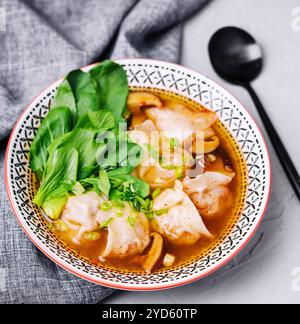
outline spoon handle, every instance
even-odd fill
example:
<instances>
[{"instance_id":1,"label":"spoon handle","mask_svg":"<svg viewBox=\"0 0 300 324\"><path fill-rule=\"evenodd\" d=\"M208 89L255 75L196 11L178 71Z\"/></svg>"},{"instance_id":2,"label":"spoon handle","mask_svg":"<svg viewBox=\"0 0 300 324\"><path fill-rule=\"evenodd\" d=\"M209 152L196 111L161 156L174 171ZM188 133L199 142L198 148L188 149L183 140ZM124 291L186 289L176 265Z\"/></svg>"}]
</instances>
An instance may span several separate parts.
<instances>
[{"instance_id":1,"label":"spoon handle","mask_svg":"<svg viewBox=\"0 0 300 324\"><path fill-rule=\"evenodd\" d=\"M300 177L294 164L291 159L280 138L272 123L265 110L256 93L249 83L244 86L248 91L252 98L256 106L260 116L264 124L266 130L282 165L291 184L299 200L300 200Z\"/></svg>"}]
</instances>

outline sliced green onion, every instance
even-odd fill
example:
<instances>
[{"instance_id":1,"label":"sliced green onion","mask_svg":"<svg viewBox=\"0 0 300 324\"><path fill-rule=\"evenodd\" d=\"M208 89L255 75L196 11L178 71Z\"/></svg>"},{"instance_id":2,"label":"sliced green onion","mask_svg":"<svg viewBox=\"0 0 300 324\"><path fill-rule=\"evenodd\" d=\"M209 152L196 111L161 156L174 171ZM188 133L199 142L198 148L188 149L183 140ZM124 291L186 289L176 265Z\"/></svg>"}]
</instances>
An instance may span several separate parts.
<instances>
[{"instance_id":1,"label":"sliced green onion","mask_svg":"<svg viewBox=\"0 0 300 324\"><path fill-rule=\"evenodd\" d=\"M170 141L170 147L173 151L174 149L178 144L178 142L176 138L171 138Z\"/></svg>"},{"instance_id":2,"label":"sliced green onion","mask_svg":"<svg viewBox=\"0 0 300 324\"><path fill-rule=\"evenodd\" d=\"M125 204L121 201L119 201L115 200L117 201L112 201L113 206L121 208L124 208L125 206Z\"/></svg>"},{"instance_id":3,"label":"sliced green onion","mask_svg":"<svg viewBox=\"0 0 300 324\"><path fill-rule=\"evenodd\" d=\"M154 212L156 216L160 216L164 214L168 213L168 209L160 209L162 210L158 210Z\"/></svg>"},{"instance_id":4,"label":"sliced green onion","mask_svg":"<svg viewBox=\"0 0 300 324\"><path fill-rule=\"evenodd\" d=\"M128 217L127 220L127 221L131 227L134 227L136 223L136 214L133 210Z\"/></svg>"},{"instance_id":5,"label":"sliced green onion","mask_svg":"<svg viewBox=\"0 0 300 324\"><path fill-rule=\"evenodd\" d=\"M100 207L102 209L100 210L106 211L110 210L112 207L112 203L110 201L106 201L102 203Z\"/></svg>"},{"instance_id":6,"label":"sliced green onion","mask_svg":"<svg viewBox=\"0 0 300 324\"><path fill-rule=\"evenodd\" d=\"M107 228L109 224L113 221L113 217L110 218L100 224L100 229L105 228Z\"/></svg>"},{"instance_id":7,"label":"sliced green onion","mask_svg":"<svg viewBox=\"0 0 300 324\"><path fill-rule=\"evenodd\" d=\"M183 179L184 177L184 168L183 166L179 166L177 167L176 167L175 171L175 175L176 179Z\"/></svg>"},{"instance_id":8,"label":"sliced green onion","mask_svg":"<svg viewBox=\"0 0 300 324\"><path fill-rule=\"evenodd\" d=\"M157 188L157 190L156 188L152 194L152 198L154 199L162 192L161 188Z\"/></svg>"},{"instance_id":9,"label":"sliced green onion","mask_svg":"<svg viewBox=\"0 0 300 324\"><path fill-rule=\"evenodd\" d=\"M177 167L176 166L168 165L162 165L163 168L167 170L175 170Z\"/></svg>"},{"instance_id":10,"label":"sliced green onion","mask_svg":"<svg viewBox=\"0 0 300 324\"><path fill-rule=\"evenodd\" d=\"M154 217L154 213L152 212L148 212L150 213L145 213L145 217L146 216L148 220L152 220Z\"/></svg>"},{"instance_id":11,"label":"sliced green onion","mask_svg":"<svg viewBox=\"0 0 300 324\"><path fill-rule=\"evenodd\" d=\"M84 238L87 240L91 241L95 241L99 239L100 239L101 235L100 232L94 231L96 232L93 232L85 233Z\"/></svg>"},{"instance_id":12,"label":"sliced green onion","mask_svg":"<svg viewBox=\"0 0 300 324\"><path fill-rule=\"evenodd\" d=\"M116 216L118 217L122 217L123 216L123 212L121 208L116 208Z\"/></svg>"},{"instance_id":13,"label":"sliced green onion","mask_svg":"<svg viewBox=\"0 0 300 324\"><path fill-rule=\"evenodd\" d=\"M154 201L152 200L151 200L149 205L149 209L152 213L153 209Z\"/></svg>"}]
</instances>

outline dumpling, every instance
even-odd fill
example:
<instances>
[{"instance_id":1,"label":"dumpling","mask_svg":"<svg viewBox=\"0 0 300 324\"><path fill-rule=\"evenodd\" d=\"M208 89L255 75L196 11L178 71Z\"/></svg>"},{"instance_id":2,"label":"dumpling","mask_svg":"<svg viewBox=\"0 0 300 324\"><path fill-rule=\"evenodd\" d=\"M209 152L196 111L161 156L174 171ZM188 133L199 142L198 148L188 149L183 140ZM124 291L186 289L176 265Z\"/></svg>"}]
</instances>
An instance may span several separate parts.
<instances>
[{"instance_id":1,"label":"dumpling","mask_svg":"<svg viewBox=\"0 0 300 324\"><path fill-rule=\"evenodd\" d=\"M160 136L159 132L154 133L155 129L152 121L147 120L142 124L134 128L135 129L128 132L129 139L142 147L144 155L143 159L136 170L136 175L141 179L150 184L151 188L155 188L159 187L162 188L173 187L175 181L178 176L181 177L185 172L185 170L193 165L193 158L191 154L185 150L180 145L171 150L170 147L170 140ZM168 144L168 149L164 150L161 149L159 144L163 142ZM152 136L152 140L158 144L155 146L150 145L150 136ZM158 136L157 140L155 140L155 136Z\"/></svg>"},{"instance_id":2,"label":"dumpling","mask_svg":"<svg viewBox=\"0 0 300 324\"><path fill-rule=\"evenodd\" d=\"M174 182L175 178L175 170L168 170L162 167L159 162L159 148L153 147L150 144L150 138L151 134L146 132L146 131L143 127L140 129L135 129L128 132L128 135L131 141L138 144L142 147L144 154L143 159L138 167L137 166L136 173L139 178L149 183L152 188L155 188L159 186L170 185ZM149 125L154 125L148 119ZM152 126L149 127L152 128Z\"/></svg>"},{"instance_id":3,"label":"dumpling","mask_svg":"<svg viewBox=\"0 0 300 324\"><path fill-rule=\"evenodd\" d=\"M99 210L97 217L97 221L100 225L106 222L107 226L108 234L106 246L102 256L104 258L122 258L143 252L150 242L150 234L149 221L143 213L133 210L127 202L124 202L124 207L121 211L119 207L112 207L110 210L106 211Z\"/></svg>"},{"instance_id":4,"label":"dumpling","mask_svg":"<svg viewBox=\"0 0 300 324\"><path fill-rule=\"evenodd\" d=\"M201 238L202 236L211 237L211 235L204 224L200 215L193 203L188 196L183 190L183 186L180 181L176 181L174 188L165 190L154 200L153 211L158 211L167 210L164 214L155 217L155 218L152 222L152 226L168 240L176 244L188 245L193 244Z\"/></svg>"},{"instance_id":5,"label":"dumpling","mask_svg":"<svg viewBox=\"0 0 300 324\"><path fill-rule=\"evenodd\" d=\"M77 232L76 236L74 237L73 242L78 244L84 234L84 233L93 231L98 229L99 225L97 222L96 217L100 206L104 199L102 198L94 192L89 192L87 193L70 197L69 198L65 207L62 214L62 219L65 224L72 230Z\"/></svg>"},{"instance_id":6,"label":"dumpling","mask_svg":"<svg viewBox=\"0 0 300 324\"><path fill-rule=\"evenodd\" d=\"M206 172L193 179L185 178L183 182L185 192L189 194L192 200L202 215L207 217L216 215L220 211L230 205L231 199L230 193L227 187L232 180L235 174L227 175L217 172Z\"/></svg>"},{"instance_id":7,"label":"dumpling","mask_svg":"<svg viewBox=\"0 0 300 324\"><path fill-rule=\"evenodd\" d=\"M164 109L156 108L150 108L145 111L148 118L153 121L156 127L159 131L163 131L165 136L169 138L174 138L181 143L192 135L193 132L204 130L210 127L215 123L217 119L217 115L213 112L209 111L195 111L188 108L182 105L176 105L172 108L164 107Z\"/></svg>"}]
</instances>

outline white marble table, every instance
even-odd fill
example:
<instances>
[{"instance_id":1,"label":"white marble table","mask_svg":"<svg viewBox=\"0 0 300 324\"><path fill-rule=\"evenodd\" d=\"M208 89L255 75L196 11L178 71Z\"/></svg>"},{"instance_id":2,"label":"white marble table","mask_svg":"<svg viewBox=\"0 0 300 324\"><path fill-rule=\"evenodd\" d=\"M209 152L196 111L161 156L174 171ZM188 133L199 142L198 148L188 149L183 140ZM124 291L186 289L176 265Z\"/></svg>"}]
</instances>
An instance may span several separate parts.
<instances>
[{"instance_id":1,"label":"white marble table","mask_svg":"<svg viewBox=\"0 0 300 324\"><path fill-rule=\"evenodd\" d=\"M300 147L299 143L300 117L300 33L292 30L292 9L300 6L300 0L214 0L205 9L187 22L184 35L182 64L206 75L219 82L241 101L254 115L259 122L254 106L247 93L241 88L227 84L216 75L210 64L207 52L208 41L213 32L222 26L233 25L238 26L250 31L263 46L266 60L263 73L253 84L287 147L300 172ZM300 206L268 141L273 165L273 190L270 203L262 225L246 249L225 267L209 277L186 286L165 291L153 292L118 292L105 303L172 303L300 303Z\"/></svg>"}]
</instances>

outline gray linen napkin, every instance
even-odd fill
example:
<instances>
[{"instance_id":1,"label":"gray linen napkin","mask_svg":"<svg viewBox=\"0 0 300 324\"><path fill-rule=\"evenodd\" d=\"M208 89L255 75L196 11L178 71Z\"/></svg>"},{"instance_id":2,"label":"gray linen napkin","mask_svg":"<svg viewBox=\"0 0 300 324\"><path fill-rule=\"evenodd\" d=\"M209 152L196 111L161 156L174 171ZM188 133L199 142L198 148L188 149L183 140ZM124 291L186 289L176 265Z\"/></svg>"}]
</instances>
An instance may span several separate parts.
<instances>
[{"instance_id":1,"label":"gray linen napkin","mask_svg":"<svg viewBox=\"0 0 300 324\"><path fill-rule=\"evenodd\" d=\"M97 303L113 292L112 290L92 284L74 276L57 266L33 246L18 225L8 203L3 181L3 163L5 142L17 118L31 99L50 83L71 70L107 57L117 58L146 57L175 62L179 60L182 25L182 21L202 7L209 0L64 0L60 1L38 0L0 0L0 8L4 8L6 19L6 31L0 31L0 167L1 200L0 211L0 303Z\"/></svg>"}]
</instances>

